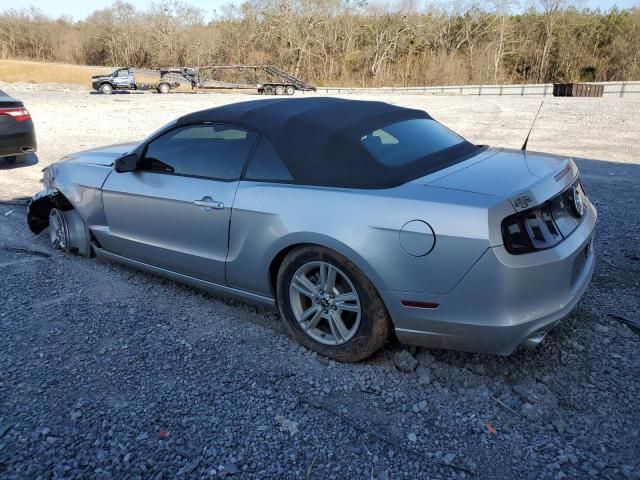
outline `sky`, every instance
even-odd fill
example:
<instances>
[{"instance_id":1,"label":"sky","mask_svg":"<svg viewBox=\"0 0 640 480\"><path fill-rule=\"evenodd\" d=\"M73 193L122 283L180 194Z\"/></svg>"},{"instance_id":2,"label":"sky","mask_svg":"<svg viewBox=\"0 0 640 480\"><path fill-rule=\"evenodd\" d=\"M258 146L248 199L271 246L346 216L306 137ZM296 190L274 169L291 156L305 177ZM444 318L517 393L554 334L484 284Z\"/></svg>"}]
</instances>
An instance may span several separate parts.
<instances>
[{"instance_id":1,"label":"sky","mask_svg":"<svg viewBox=\"0 0 640 480\"><path fill-rule=\"evenodd\" d=\"M27 8L33 5L49 16L56 17L66 15L70 16L75 20L82 20L93 11L105 8L113 4L113 0L0 0L0 12L11 8L18 9ZM571 3L586 7L607 10L615 5L620 8L640 7L640 0L576 0ZM184 3L200 8L205 12L205 19L213 18L214 11L230 3L235 4L241 4L242 0L185 0ZM154 0L127 0L138 9L146 9Z\"/></svg>"}]
</instances>

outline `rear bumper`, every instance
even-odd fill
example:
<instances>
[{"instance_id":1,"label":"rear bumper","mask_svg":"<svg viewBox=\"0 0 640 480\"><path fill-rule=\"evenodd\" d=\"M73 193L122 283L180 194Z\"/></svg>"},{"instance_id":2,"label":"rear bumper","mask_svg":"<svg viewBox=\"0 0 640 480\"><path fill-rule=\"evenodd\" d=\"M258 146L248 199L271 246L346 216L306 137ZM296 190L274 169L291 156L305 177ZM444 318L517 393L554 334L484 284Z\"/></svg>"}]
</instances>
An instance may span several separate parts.
<instances>
[{"instance_id":1,"label":"rear bumper","mask_svg":"<svg viewBox=\"0 0 640 480\"><path fill-rule=\"evenodd\" d=\"M592 242L597 213L591 204L583 222L568 238L552 249L523 255L511 255L501 246L488 249L459 283L453 291L445 295L414 294L410 292L380 291L393 320L399 340L404 343L428 347L504 355L508 355L521 346L536 346L560 320L571 312L586 290L593 274L595 259ZM401 305L401 299L440 304L436 309L407 308Z\"/></svg>"},{"instance_id":2,"label":"rear bumper","mask_svg":"<svg viewBox=\"0 0 640 480\"><path fill-rule=\"evenodd\" d=\"M34 125L32 121L26 121L13 127L0 130L0 157L7 156L17 155L36 151L37 147Z\"/></svg>"}]
</instances>

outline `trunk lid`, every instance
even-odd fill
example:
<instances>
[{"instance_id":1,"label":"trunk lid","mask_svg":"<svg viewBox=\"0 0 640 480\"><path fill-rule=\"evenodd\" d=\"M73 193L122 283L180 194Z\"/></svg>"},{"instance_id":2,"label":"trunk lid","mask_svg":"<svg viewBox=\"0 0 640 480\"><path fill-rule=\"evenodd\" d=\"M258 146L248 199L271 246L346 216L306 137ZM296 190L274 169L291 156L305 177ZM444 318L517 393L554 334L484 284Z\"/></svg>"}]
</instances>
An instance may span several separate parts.
<instances>
[{"instance_id":1,"label":"trunk lid","mask_svg":"<svg viewBox=\"0 0 640 480\"><path fill-rule=\"evenodd\" d=\"M416 181L428 186L483 194L508 199L516 210L520 211L542 203L563 190L573 181L578 173L577 167L571 158L542 153L508 149L493 149L487 150L481 154L466 161Z\"/></svg>"}]
</instances>

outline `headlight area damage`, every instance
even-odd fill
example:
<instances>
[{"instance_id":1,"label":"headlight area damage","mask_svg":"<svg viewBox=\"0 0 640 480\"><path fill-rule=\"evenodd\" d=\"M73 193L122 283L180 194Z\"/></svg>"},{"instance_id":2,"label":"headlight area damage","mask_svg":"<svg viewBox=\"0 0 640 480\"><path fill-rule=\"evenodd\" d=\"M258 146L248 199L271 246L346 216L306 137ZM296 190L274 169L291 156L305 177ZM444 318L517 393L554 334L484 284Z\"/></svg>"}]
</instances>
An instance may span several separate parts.
<instances>
[{"instance_id":1,"label":"headlight area damage","mask_svg":"<svg viewBox=\"0 0 640 480\"><path fill-rule=\"evenodd\" d=\"M28 208L27 220L29 228L33 233L38 234L42 232L49 224L49 218L51 210L55 208L61 211L71 210L73 207L65 197L56 190L50 190L46 189L33 196L30 202Z\"/></svg>"},{"instance_id":2,"label":"headlight area damage","mask_svg":"<svg viewBox=\"0 0 640 480\"><path fill-rule=\"evenodd\" d=\"M49 226L49 234L52 245L64 251L73 251L80 255L91 256L92 252L89 233L79 214L62 194L56 190L47 189L40 192L33 197L28 207L27 220L29 228L33 233L38 234Z\"/></svg>"}]
</instances>

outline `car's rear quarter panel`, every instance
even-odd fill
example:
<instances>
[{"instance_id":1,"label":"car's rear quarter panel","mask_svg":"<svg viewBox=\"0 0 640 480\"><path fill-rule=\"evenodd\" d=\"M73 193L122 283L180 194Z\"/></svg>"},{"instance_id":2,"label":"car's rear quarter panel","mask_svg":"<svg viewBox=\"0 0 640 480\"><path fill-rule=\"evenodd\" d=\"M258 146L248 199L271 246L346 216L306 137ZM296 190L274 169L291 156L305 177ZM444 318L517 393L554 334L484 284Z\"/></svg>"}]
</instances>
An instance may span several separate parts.
<instances>
[{"instance_id":1,"label":"car's rear quarter panel","mask_svg":"<svg viewBox=\"0 0 640 480\"><path fill-rule=\"evenodd\" d=\"M397 188L381 190L356 190L248 182L240 182L232 214L226 278L230 286L265 295L272 295L269 279L269 266L278 253L292 245L309 243L322 245L341 253L357 265L378 289L438 293L450 292L464 275L489 247L489 212L496 200L492 197L431 188L416 184L407 184ZM427 221L436 233L435 247L427 256L412 257L402 249L399 240L399 231L405 223L415 219Z\"/></svg>"}]
</instances>

